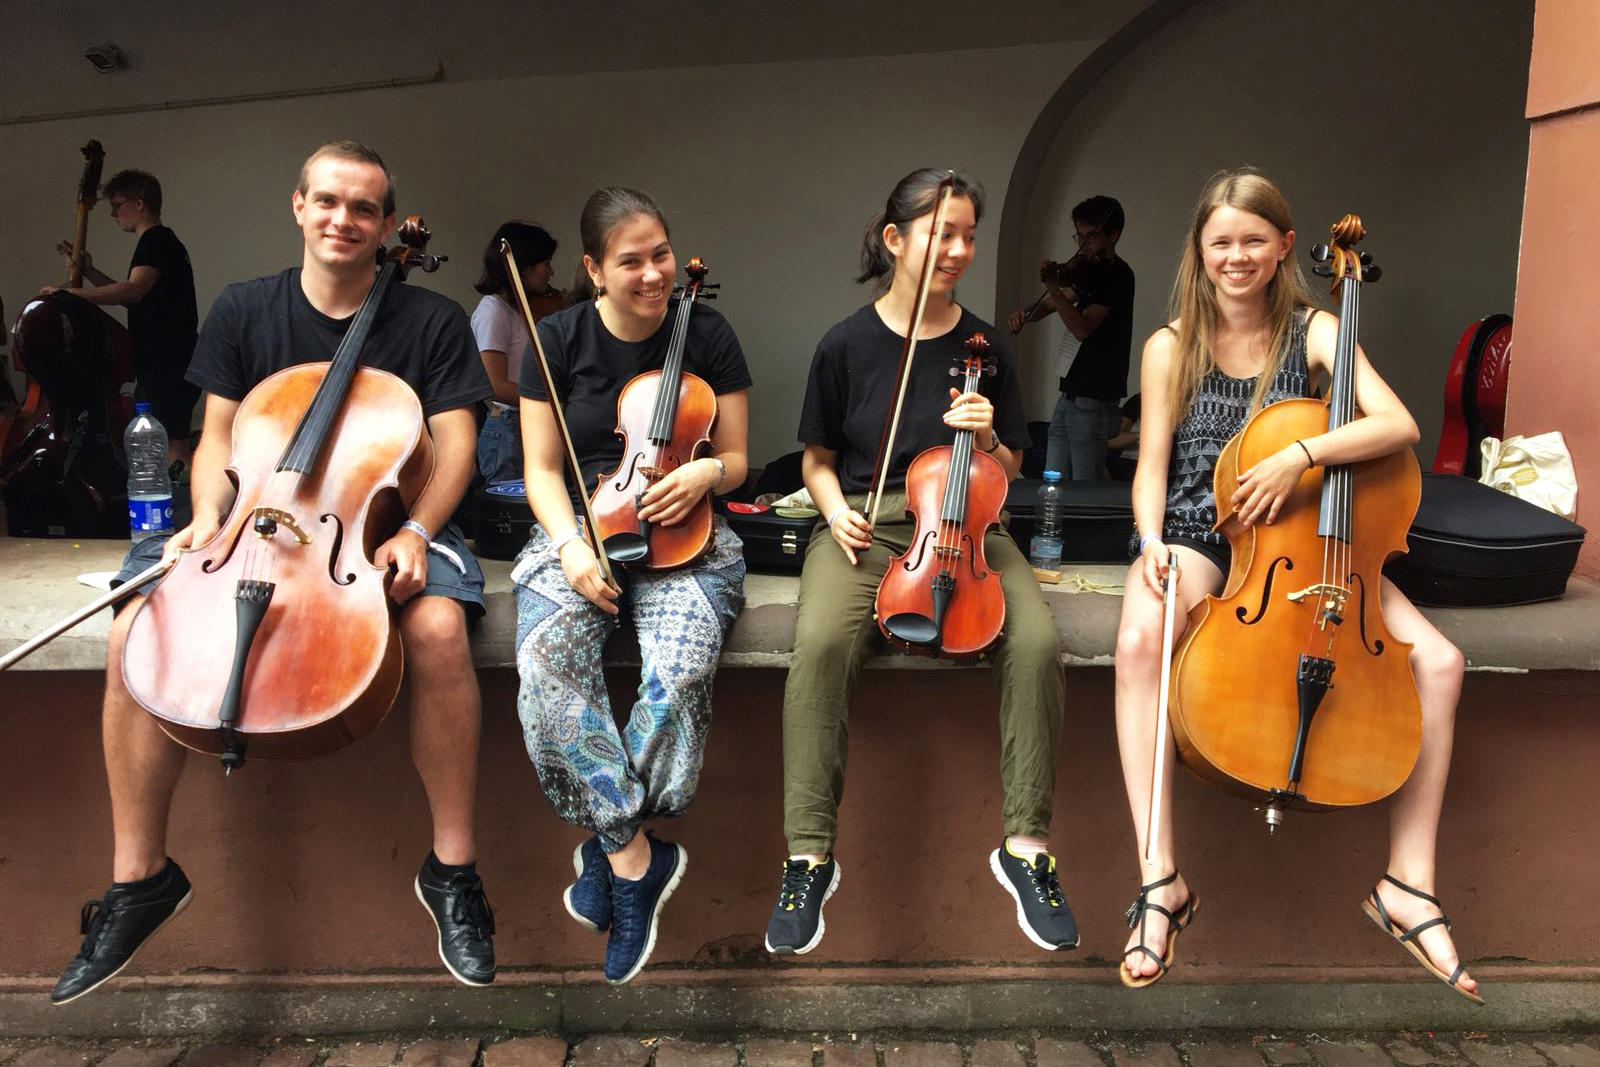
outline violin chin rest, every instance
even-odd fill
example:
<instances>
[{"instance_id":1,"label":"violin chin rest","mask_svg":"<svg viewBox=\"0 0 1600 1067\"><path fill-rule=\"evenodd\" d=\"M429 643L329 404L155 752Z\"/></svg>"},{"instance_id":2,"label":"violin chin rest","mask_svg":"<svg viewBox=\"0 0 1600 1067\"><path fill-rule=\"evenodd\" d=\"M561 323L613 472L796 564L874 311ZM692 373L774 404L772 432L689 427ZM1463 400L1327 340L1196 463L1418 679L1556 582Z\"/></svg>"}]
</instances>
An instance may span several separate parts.
<instances>
[{"instance_id":1,"label":"violin chin rest","mask_svg":"<svg viewBox=\"0 0 1600 1067\"><path fill-rule=\"evenodd\" d=\"M649 551L649 541L637 533L623 532L606 537L601 545L609 561L621 564L634 563L643 560Z\"/></svg>"},{"instance_id":2,"label":"violin chin rest","mask_svg":"<svg viewBox=\"0 0 1600 1067\"><path fill-rule=\"evenodd\" d=\"M933 645L939 640L939 628L935 620L921 614L912 612L902 612L889 616L883 623L884 629L893 637L908 644L923 645Z\"/></svg>"}]
</instances>

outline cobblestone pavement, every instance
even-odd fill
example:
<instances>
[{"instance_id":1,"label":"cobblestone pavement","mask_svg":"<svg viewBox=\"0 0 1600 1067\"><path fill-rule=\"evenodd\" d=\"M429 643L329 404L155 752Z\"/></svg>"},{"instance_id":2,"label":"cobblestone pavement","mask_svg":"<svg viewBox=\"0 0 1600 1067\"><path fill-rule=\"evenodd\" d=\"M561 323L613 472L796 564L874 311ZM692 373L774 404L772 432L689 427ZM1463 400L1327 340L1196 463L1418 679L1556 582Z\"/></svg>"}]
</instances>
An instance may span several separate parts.
<instances>
[{"instance_id":1,"label":"cobblestone pavement","mask_svg":"<svg viewBox=\"0 0 1600 1067\"><path fill-rule=\"evenodd\" d=\"M282 1039L258 1042L0 1041L0 1067L545 1067L1305 1067L1600 1067L1600 1033L1531 1034L1402 1032L1350 1035L1242 1033L1142 1034L1095 1032L1070 1034L1041 1033L707 1037L597 1036L572 1043L554 1036L440 1036L342 1041Z\"/></svg>"}]
</instances>

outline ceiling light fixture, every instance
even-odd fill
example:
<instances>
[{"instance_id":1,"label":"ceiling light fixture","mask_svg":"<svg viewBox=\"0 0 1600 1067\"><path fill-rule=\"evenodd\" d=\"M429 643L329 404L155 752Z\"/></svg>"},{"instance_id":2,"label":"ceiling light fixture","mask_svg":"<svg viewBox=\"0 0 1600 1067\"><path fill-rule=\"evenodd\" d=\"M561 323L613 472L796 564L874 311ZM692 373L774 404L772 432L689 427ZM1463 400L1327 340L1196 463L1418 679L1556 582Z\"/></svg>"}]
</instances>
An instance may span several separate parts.
<instances>
[{"instance_id":1,"label":"ceiling light fixture","mask_svg":"<svg viewBox=\"0 0 1600 1067\"><path fill-rule=\"evenodd\" d=\"M109 42L88 48L84 54L98 74L109 74L127 68L128 64L125 55L118 45Z\"/></svg>"}]
</instances>

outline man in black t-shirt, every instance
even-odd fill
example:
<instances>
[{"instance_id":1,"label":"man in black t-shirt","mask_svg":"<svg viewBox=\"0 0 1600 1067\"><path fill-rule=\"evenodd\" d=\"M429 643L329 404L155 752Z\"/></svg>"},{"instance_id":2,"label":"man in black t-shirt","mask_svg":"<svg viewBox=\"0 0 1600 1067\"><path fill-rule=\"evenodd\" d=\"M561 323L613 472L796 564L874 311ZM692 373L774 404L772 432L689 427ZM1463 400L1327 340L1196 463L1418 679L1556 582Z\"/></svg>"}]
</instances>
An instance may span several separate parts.
<instances>
[{"instance_id":1,"label":"man in black t-shirt","mask_svg":"<svg viewBox=\"0 0 1600 1067\"><path fill-rule=\"evenodd\" d=\"M362 354L362 364L398 374L417 392L435 453L432 476L400 530L376 547L373 563L393 570L388 594L396 604L412 700L411 748L433 815L433 847L416 877L415 890L438 928L438 953L452 974L468 985L486 985L494 978L492 918L475 868L474 809L480 725L479 694L466 640L467 614L482 615L482 573L449 520L475 470L475 404L493 395L465 315L454 302L420 287L396 283L385 296ZM207 316L188 379L205 390L204 429L193 460L193 522L164 541L151 537L135 544L119 577L124 582L156 561L204 544L219 530L233 503L234 486L225 469L232 451L235 417L247 392L277 368L330 358L373 285L375 256L394 223L394 192L388 171L374 151L353 142L334 142L318 148L303 166L291 204L305 244L301 267L227 288ZM60 978L50 998L60 1004L86 994L117 973L145 939L190 902L188 878L166 854L166 819L186 754L133 699L122 676L122 648L136 611L121 611L111 626L102 729L113 812L115 882L99 901L82 947Z\"/></svg>"},{"instance_id":2,"label":"man in black t-shirt","mask_svg":"<svg viewBox=\"0 0 1600 1067\"><path fill-rule=\"evenodd\" d=\"M194 277L187 249L172 230L161 222L162 193L159 181L148 172L130 169L117 172L101 189L117 225L138 237L127 280L120 281L93 267L86 252L84 258L84 279L92 285L64 290L97 305L125 305L139 400L148 401L169 436L169 459L188 459L193 409L200 391L184 378L196 341L197 316ZM62 242L57 249L70 257L71 242Z\"/></svg>"},{"instance_id":3,"label":"man in black t-shirt","mask_svg":"<svg viewBox=\"0 0 1600 1067\"><path fill-rule=\"evenodd\" d=\"M1093 196L1077 204L1071 212L1079 251L1063 265L1073 281L1065 286L1053 273L1045 273L1046 296L1032 313L1035 320L1056 312L1066 328L1061 347L1063 364L1070 361L1050 423L1046 466L1073 480L1097 480L1103 477L1106 442L1118 428L1120 399L1125 395L1130 355L1135 281L1133 271L1114 251L1126 221L1120 202L1109 196ZM1014 332L1030 319L1021 308L1009 317Z\"/></svg>"}]
</instances>

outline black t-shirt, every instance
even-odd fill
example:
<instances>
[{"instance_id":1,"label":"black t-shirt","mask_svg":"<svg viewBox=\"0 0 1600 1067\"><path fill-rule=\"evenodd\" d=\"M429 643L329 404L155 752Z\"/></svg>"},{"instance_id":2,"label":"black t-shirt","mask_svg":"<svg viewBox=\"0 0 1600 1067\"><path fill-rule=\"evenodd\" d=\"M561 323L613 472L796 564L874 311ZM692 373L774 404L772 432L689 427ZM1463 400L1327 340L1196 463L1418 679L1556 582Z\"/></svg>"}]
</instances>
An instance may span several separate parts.
<instances>
[{"instance_id":1,"label":"black t-shirt","mask_svg":"<svg viewBox=\"0 0 1600 1067\"><path fill-rule=\"evenodd\" d=\"M206 318L187 375L188 381L224 399L240 400L260 381L280 369L303 363L331 360L355 315L335 320L314 309L301 288L299 267L273 275L230 285L217 297ZM394 373L407 382L418 396L425 416L473 404L494 395L466 316L459 305L436 292L396 281L385 296L361 353L361 365Z\"/></svg>"},{"instance_id":2,"label":"black t-shirt","mask_svg":"<svg viewBox=\"0 0 1600 1067\"><path fill-rule=\"evenodd\" d=\"M546 316L537 323L541 345L551 365L551 374L584 476L586 491L593 489L599 476L616 468L622 459L622 439L616 434L618 398L624 386L638 374L663 367L681 301L672 299L662 324L651 337L638 342L619 340L606 328L593 301L586 301ZM684 371L700 376L718 395L748 389L752 383L746 361L734 331L722 315L702 301L692 306L684 352ZM549 399L536 357L523 360L519 385L520 395L536 400Z\"/></svg>"},{"instance_id":3,"label":"black t-shirt","mask_svg":"<svg viewBox=\"0 0 1600 1067\"><path fill-rule=\"evenodd\" d=\"M1089 280L1079 288L1077 307L1081 311L1095 305L1107 306L1111 310L1095 330L1082 340L1073 363L1065 378L1063 391L1074 395L1110 401L1120 400L1126 390L1132 335L1135 280L1132 270L1122 259L1116 257L1108 261L1096 264Z\"/></svg>"},{"instance_id":4,"label":"black t-shirt","mask_svg":"<svg viewBox=\"0 0 1600 1067\"><path fill-rule=\"evenodd\" d=\"M132 346L139 352L162 356L180 365L187 361L193 348L198 321L193 273L187 249L170 227L156 224L139 236L128 273L141 266L149 266L158 271L158 279L142 299L128 306L127 321Z\"/></svg>"},{"instance_id":5,"label":"black t-shirt","mask_svg":"<svg viewBox=\"0 0 1600 1067\"><path fill-rule=\"evenodd\" d=\"M797 439L803 444L816 444L837 452L837 474L846 493L869 490L886 417L894 402L903 337L890 329L870 303L829 329L817 345L808 379ZM952 402L948 390L961 387L959 374L968 338L981 331L990 342L989 356L994 359L998 372L981 379L978 391L994 404L994 432L1007 447L1018 450L1030 444L1012 352L1005 338L992 326L964 308L956 327L940 337L918 340L886 485L900 488L910 461L927 448L953 443L955 433L941 418Z\"/></svg>"}]
</instances>

